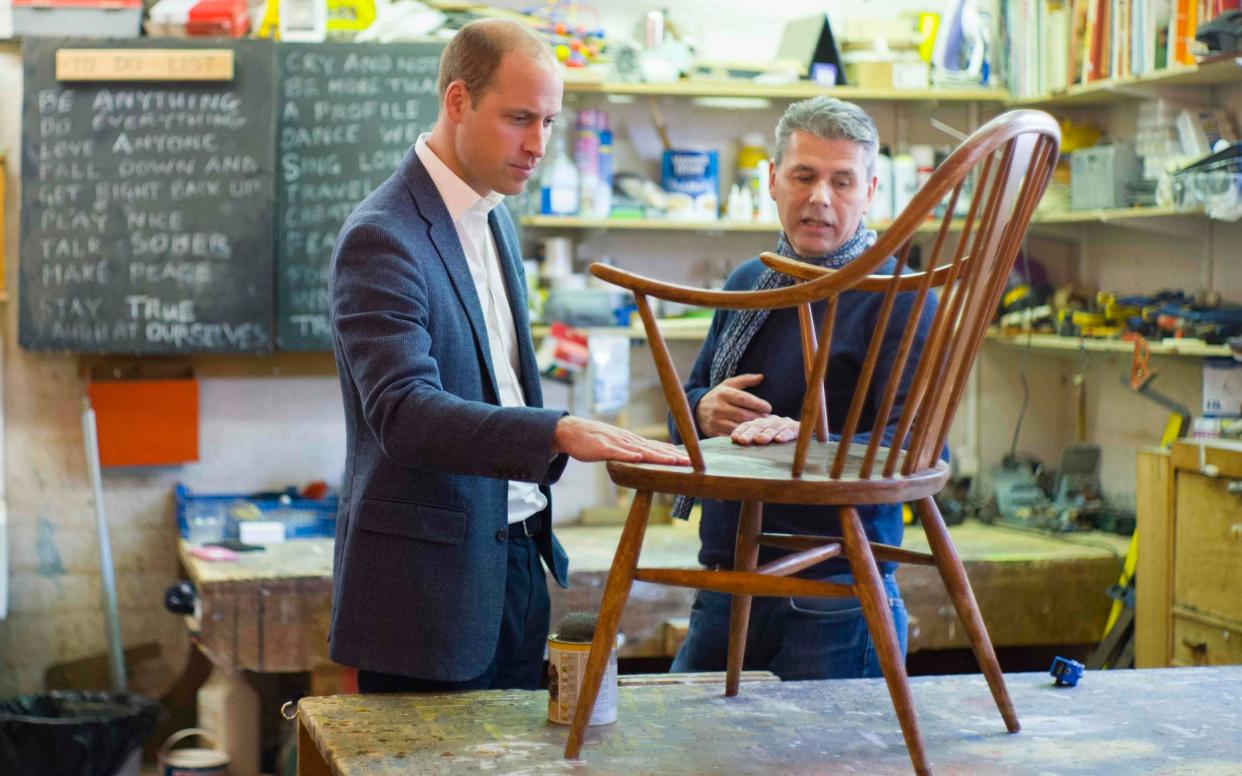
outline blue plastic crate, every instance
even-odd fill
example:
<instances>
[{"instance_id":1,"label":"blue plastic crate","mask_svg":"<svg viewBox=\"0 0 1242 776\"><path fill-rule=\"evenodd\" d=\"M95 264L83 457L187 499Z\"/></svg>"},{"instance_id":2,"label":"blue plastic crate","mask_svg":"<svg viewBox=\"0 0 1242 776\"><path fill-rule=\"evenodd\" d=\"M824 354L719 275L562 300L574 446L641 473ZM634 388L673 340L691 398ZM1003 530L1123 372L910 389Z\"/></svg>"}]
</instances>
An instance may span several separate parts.
<instances>
[{"instance_id":1,"label":"blue plastic crate","mask_svg":"<svg viewBox=\"0 0 1242 776\"><path fill-rule=\"evenodd\" d=\"M196 494L183 484L178 484L175 489L178 527L182 537L195 542L204 542L238 538L238 522L248 517L279 521L285 524L286 539L334 536L338 504L337 496L332 494L321 499L310 499L298 497L296 488L291 487L281 492L264 492L248 494Z\"/></svg>"}]
</instances>

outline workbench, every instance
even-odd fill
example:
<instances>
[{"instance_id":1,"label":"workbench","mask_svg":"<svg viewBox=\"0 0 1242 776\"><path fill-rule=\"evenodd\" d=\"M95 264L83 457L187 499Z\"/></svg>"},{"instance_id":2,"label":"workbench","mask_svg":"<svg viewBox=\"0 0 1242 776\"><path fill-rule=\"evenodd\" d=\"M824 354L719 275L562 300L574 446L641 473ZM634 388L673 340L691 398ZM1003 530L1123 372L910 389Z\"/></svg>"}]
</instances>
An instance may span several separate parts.
<instances>
[{"instance_id":1,"label":"workbench","mask_svg":"<svg viewBox=\"0 0 1242 776\"><path fill-rule=\"evenodd\" d=\"M197 643L214 665L223 669L268 672L312 671L328 665L326 638L330 610L332 539L304 539L269 546L266 551L242 554L236 562L206 562L188 555L189 544L180 541L180 558L198 593L202 615L186 619ZM1074 534L1063 540L970 522L949 529L964 563L995 646L1089 644L1100 639L1111 602L1104 591L1117 580L1128 539L1107 534ZM669 657L675 649L695 591L636 582L620 626L625 639L621 657ZM551 585L554 623L567 610L597 610L621 526L564 526L556 530L570 557L570 591ZM909 651L966 647L968 643L935 568L906 565L897 574L911 619ZM650 525L641 564L656 567L695 567L699 539L690 525ZM907 528L904 548L927 551L920 527Z\"/></svg>"},{"instance_id":2,"label":"workbench","mask_svg":"<svg viewBox=\"0 0 1242 776\"><path fill-rule=\"evenodd\" d=\"M687 774L909 774L912 768L883 679L747 683L736 698L723 698L723 683L620 687L617 724L589 729L581 763L561 760L569 727L546 722L546 691L490 691L440 695L339 696L306 698L299 702L298 776L365 776L494 773ZM929 757L936 773L977 775L1238 773L1242 759L1242 720L1235 703L1242 693L1242 666L1088 672L1076 687L1056 688L1048 674L1024 673L1005 677L1023 728L1016 736L1007 734L981 675L927 676L910 680Z\"/></svg>"}]
</instances>

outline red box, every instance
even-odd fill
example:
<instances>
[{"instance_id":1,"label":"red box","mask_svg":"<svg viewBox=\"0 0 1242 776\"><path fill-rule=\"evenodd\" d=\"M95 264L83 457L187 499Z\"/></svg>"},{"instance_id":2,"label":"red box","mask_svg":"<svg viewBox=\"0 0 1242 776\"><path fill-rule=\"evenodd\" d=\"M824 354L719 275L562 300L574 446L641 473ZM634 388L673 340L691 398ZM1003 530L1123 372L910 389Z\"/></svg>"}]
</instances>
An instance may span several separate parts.
<instances>
[{"instance_id":1,"label":"red box","mask_svg":"<svg viewBox=\"0 0 1242 776\"><path fill-rule=\"evenodd\" d=\"M247 0L202 0L189 9L185 27L188 36L211 36L240 37L246 35L250 26Z\"/></svg>"},{"instance_id":2,"label":"red box","mask_svg":"<svg viewBox=\"0 0 1242 776\"><path fill-rule=\"evenodd\" d=\"M92 380L88 386L88 394L95 413L101 467L175 465L198 460L198 434L199 396L197 380L191 376L186 378L156 379Z\"/></svg>"}]
</instances>

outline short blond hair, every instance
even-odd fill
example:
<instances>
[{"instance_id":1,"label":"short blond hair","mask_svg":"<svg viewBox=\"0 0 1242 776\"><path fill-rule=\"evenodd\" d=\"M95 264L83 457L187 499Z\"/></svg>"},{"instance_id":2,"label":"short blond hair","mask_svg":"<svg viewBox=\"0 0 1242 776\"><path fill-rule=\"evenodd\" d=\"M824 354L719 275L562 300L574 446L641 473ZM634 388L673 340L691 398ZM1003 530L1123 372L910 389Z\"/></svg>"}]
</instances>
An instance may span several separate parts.
<instances>
[{"instance_id":1,"label":"short blond hair","mask_svg":"<svg viewBox=\"0 0 1242 776\"><path fill-rule=\"evenodd\" d=\"M462 81L472 100L479 100L491 84L504 55L511 52L519 52L537 59L544 59L549 65L556 66L548 44L529 27L518 22L506 19L482 19L470 23L461 28L450 41L444 51L440 62L438 87L441 100L445 96L448 86L455 81Z\"/></svg>"}]
</instances>

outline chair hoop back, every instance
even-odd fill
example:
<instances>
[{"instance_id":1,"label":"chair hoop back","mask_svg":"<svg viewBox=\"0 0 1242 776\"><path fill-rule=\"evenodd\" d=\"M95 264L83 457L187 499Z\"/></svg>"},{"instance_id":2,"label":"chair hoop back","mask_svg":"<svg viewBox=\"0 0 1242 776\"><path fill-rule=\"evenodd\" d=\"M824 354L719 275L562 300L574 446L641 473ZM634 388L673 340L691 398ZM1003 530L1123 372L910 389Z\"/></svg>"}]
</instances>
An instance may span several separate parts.
<instances>
[{"instance_id":1,"label":"chair hoop back","mask_svg":"<svg viewBox=\"0 0 1242 776\"><path fill-rule=\"evenodd\" d=\"M763 291L712 291L665 283L602 264L591 265L592 274L632 291L651 345L666 400L696 472L706 467L689 403L647 297L722 309L799 308L806 385L791 475L800 478L807 465L824 466L833 479L844 476L853 443L867 434L865 455L857 467L848 468L860 478L910 476L935 464L945 444L953 416L1035 209L1049 183L1059 155L1060 135L1056 122L1045 112L1015 109L991 120L955 149L870 249L840 269L830 270L764 253L764 262L800 281L789 286ZM838 299L845 290L882 294L879 310L834 453L826 460L807 464L812 435L825 440L829 410L824 390ZM907 272L914 236L928 220L939 218L933 245L922 271ZM816 329L811 304L825 300L827 309ZM954 219L959 199L968 202L964 220ZM891 257L897 257L892 274L876 274ZM932 289L939 289L939 300L933 301Z\"/></svg>"}]
</instances>

